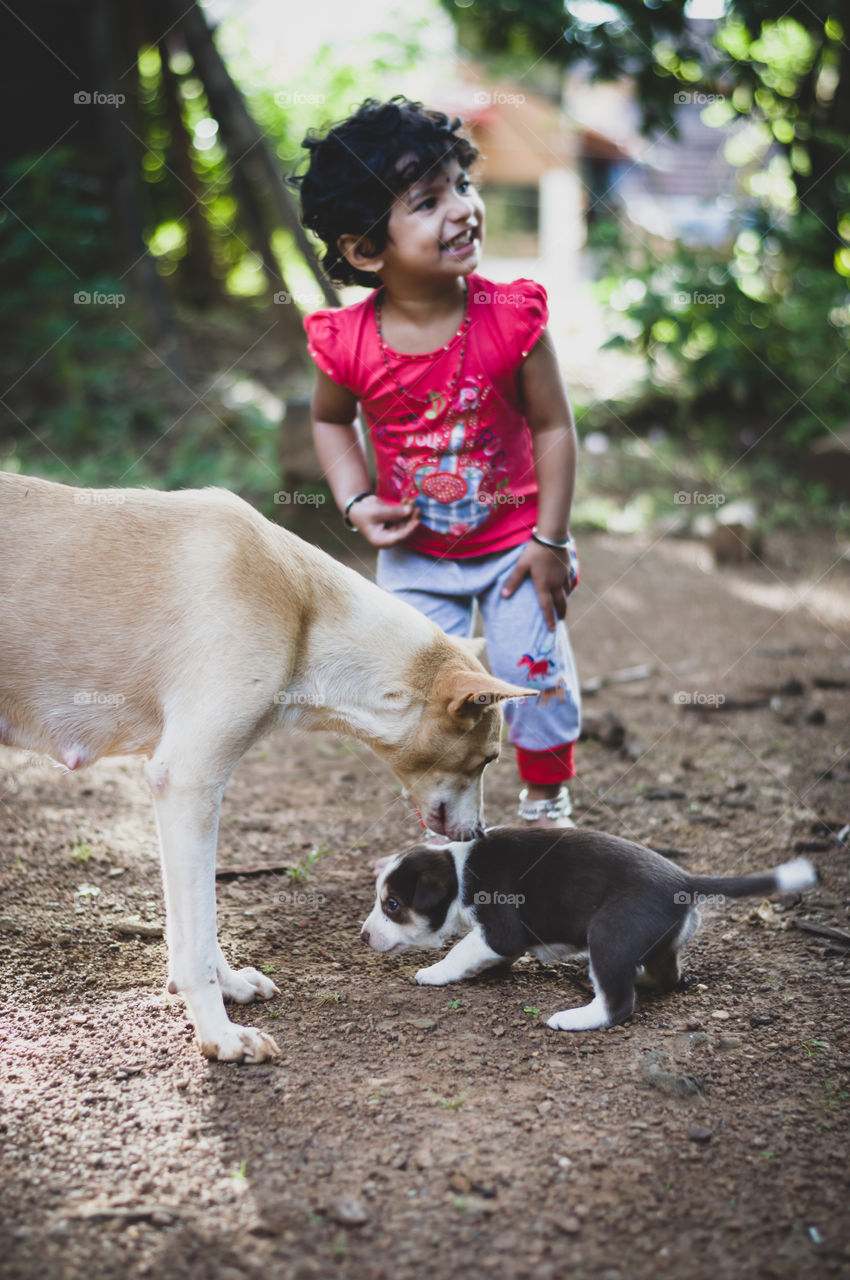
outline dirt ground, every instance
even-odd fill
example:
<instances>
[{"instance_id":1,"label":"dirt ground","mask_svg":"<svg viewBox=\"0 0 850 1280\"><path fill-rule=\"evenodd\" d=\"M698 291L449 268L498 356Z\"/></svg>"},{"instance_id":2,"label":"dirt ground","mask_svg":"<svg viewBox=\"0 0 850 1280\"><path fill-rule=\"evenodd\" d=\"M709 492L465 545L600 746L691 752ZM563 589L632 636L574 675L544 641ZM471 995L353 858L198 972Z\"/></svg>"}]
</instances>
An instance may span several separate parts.
<instances>
[{"instance_id":1,"label":"dirt ground","mask_svg":"<svg viewBox=\"0 0 850 1280\"><path fill-rule=\"evenodd\" d=\"M850 845L837 838L850 817L850 567L829 537L770 539L764 564L716 571L696 542L596 535L582 538L583 584L571 603L570 622L583 680L651 663L651 676L603 686L585 700L591 729L610 711L625 725L626 742L583 740L574 790L577 821L653 844L695 871L725 873L769 867L807 850L822 878L810 894L710 909L686 957L690 986L667 997L643 996L626 1026L579 1035L546 1029L551 1012L588 999L586 968L522 960L511 973L442 989L414 985L420 956L378 957L357 938L372 898L371 860L411 842L417 827L391 776L364 747L331 736L273 735L247 756L226 795L219 854L221 868L285 862L295 872L219 879L219 930L232 963L267 965L282 993L270 1004L234 1008L234 1018L269 1030L283 1049L281 1060L250 1068L204 1062L177 999L166 995L162 913L153 818L138 760L106 760L80 776L20 752L0 751L0 1020L3 1111L0 1117L0 1277L242 1278L585 1277L850 1276L848 1192ZM508 750L487 775L487 821L511 821L517 786Z\"/></svg>"}]
</instances>

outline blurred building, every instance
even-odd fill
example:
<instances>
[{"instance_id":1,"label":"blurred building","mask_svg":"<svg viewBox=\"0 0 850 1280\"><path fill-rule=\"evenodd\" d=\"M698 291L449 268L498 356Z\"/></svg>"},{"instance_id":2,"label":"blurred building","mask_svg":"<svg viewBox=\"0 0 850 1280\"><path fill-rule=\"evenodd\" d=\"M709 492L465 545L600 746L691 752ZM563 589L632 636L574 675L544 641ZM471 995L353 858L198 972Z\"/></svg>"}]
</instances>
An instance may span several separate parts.
<instances>
[{"instance_id":1,"label":"blurred building","mask_svg":"<svg viewBox=\"0 0 850 1280\"><path fill-rule=\"evenodd\" d=\"M505 279L532 268L542 280L562 284L587 277L588 268L585 248L590 230L608 219L619 223L627 234L702 244L721 244L728 236L741 200L740 172L723 157L727 132L707 126L702 117L711 97L695 91L674 93L678 138L670 131L650 140L639 132L639 113L628 81L592 84L580 71L568 76L560 99L532 92L520 84L488 78L485 69L464 64L462 75L437 87L428 100L445 111L463 116L484 156L482 189L487 205L487 260Z\"/></svg>"}]
</instances>

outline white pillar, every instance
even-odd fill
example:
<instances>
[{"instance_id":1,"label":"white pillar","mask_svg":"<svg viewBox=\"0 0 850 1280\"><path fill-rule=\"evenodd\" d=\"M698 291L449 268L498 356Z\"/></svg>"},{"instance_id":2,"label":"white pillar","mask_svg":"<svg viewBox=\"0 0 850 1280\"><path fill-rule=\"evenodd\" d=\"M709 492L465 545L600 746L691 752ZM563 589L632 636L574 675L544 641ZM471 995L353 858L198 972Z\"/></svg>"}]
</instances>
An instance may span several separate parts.
<instances>
[{"instance_id":1,"label":"white pillar","mask_svg":"<svg viewBox=\"0 0 850 1280\"><path fill-rule=\"evenodd\" d=\"M540 181L540 258L546 282L554 290L561 290L580 279L580 258L586 239L584 217L584 196L582 184L574 169L551 169L543 174Z\"/></svg>"}]
</instances>

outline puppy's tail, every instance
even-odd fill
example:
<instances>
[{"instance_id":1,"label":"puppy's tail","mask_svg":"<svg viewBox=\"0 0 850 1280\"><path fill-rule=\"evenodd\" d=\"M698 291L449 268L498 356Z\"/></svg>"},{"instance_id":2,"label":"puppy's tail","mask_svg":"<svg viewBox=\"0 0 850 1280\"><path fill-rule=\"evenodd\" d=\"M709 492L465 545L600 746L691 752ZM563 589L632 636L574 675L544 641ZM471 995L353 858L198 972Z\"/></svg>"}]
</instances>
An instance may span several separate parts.
<instances>
[{"instance_id":1,"label":"puppy's tail","mask_svg":"<svg viewBox=\"0 0 850 1280\"><path fill-rule=\"evenodd\" d=\"M772 872L736 877L689 877L688 887L693 894L704 895L719 895L731 898L761 895L777 892L790 893L809 889L818 882L815 868L808 858L798 857L775 868Z\"/></svg>"}]
</instances>

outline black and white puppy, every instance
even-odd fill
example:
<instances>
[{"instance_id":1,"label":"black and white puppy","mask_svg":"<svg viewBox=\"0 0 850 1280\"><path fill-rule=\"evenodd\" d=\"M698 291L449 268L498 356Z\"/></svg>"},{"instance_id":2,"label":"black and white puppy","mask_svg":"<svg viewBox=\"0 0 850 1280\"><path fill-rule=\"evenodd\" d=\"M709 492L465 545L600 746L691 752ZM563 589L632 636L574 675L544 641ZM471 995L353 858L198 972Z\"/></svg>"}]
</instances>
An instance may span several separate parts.
<instances>
[{"instance_id":1,"label":"black and white puppy","mask_svg":"<svg viewBox=\"0 0 850 1280\"><path fill-rule=\"evenodd\" d=\"M527 951L548 963L588 951L595 999L587 1006L556 1012L547 1022L552 1029L582 1031L613 1025L626 1019L634 1010L636 982L669 991L680 979L678 951L698 929L700 904L721 904L727 898L804 890L817 882L814 867L806 858L797 858L767 873L735 877L692 876L648 847L593 830L561 830L495 828L471 842L416 846L391 858L379 873L376 904L362 927L362 939L379 953L416 948L440 948L451 936L464 935L440 961L417 972L417 983L440 986L477 975L488 968L511 963Z\"/></svg>"}]
</instances>

